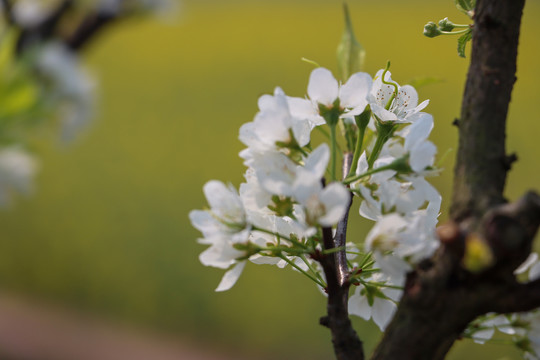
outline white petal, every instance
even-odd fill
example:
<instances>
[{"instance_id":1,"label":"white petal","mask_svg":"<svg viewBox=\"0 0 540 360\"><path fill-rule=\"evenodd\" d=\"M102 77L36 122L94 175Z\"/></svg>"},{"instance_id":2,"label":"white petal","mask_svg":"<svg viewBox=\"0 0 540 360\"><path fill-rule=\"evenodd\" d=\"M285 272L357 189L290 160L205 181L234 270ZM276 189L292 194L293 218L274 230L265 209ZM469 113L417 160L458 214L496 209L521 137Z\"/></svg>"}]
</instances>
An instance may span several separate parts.
<instances>
[{"instance_id":1,"label":"white petal","mask_svg":"<svg viewBox=\"0 0 540 360\"><path fill-rule=\"evenodd\" d=\"M435 145L429 141L426 141L416 145L411 151L409 162L412 169L416 172L420 172L429 166L433 166L434 159L437 149Z\"/></svg>"},{"instance_id":2,"label":"white petal","mask_svg":"<svg viewBox=\"0 0 540 360\"><path fill-rule=\"evenodd\" d=\"M331 106L335 100L338 96L338 90L339 88L338 83L330 71L324 68L318 68L313 70L310 76L308 87L308 94L311 100L315 101L326 106Z\"/></svg>"},{"instance_id":3,"label":"white petal","mask_svg":"<svg viewBox=\"0 0 540 360\"><path fill-rule=\"evenodd\" d=\"M369 74L365 73L357 73L352 75L346 83L341 87L339 95L340 99L340 103L342 107L353 108L359 108L367 106L367 96L371 90L372 80Z\"/></svg>"},{"instance_id":4,"label":"white petal","mask_svg":"<svg viewBox=\"0 0 540 360\"><path fill-rule=\"evenodd\" d=\"M395 101L397 106L401 108L406 111L412 110L416 108L418 103L418 95L416 91L413 86L406 85L399 88L398 94Z\"/></svg>"},{"instance_id":5,"label":"white petal","mask_svg":"<svg viewBox=\"0 0 540 360\"><path fill-rule=\"evenodd\" d=\"M397 306L392 302L386 299L376 298L373 305L372 316L374 321L379 327L383 332L386 327L392 318L397 308Z\"/></svg>"},{"instance_id":6,"label":"white petal","mask_svg":"<svg viewBox=\"0 0 540 360\"><path fill-rule=\"evenodd\" d=\"M408 150L412 149L415 145L427 139L433 128L433 117L429 114L425 113L421 113L418 119L412 124L404 129L401 135L405 138L405 149Z\"/></svg>"},{"instance_id":7,"label":"white petal","mask_svg":"<svg viewBox=\"0 0 540 360\"><path fill-rule=\"evenodd\" d=\"M473 335L473 340L475 343L482 344L491 339L494 333L494 328L488 328L490 329L485 329L478 331L476 331Z\"/></svg>"},{"instance_id":8,"label":"white petal","mask_svg":"<svg viewBox=\"0 0 540 360\"><path fill-rule=\"evenodd\" d=\"M219 217L236 222L241 222L243 217L243 207L239 196L234 188L228 187L220 181L215 180L211 180L204 185L203 190L209 204L212 209Z\"/></svg>"},{"instance_id":9,"label":"white petal","mask_svg":"<svg viewBox=\"0 0 540 360\"><path fill-rule=\"evenodd\" d=\"M233 268L225 273L220 283L215 291L220 292L228 290L236 283L242 272L245 266L246 261L242 261L234 266Z\"/></svg>"},{"instance_id":10,"label":"white petal","mask_svg":"<svg viewBox=\"0 0 540 360\"><path fill-rule=\"evenodd\" d=\"M529 281L533 281L539 279L540 277L540 261L532 266L529 272Z\"/></svg>"},{"instance_id":11,"label":"white petal","mask_svg":"<svg viewBox=\"0 0 540 360\"><path fill-rule=\"evenodd\" d=\"M387 110L383 107L377 104L371 104L371 109L373 113L380 121L385 122L405 122L398 119L397 115L392 112Z\"/></svg>"},{"instance_id":12,"label":"white petal","mask_svg":"<svg viewBox=\"0 0 540 360\"><path fill-rule=\"evenodd\" d=\"M428 106L429 102L429 100L426 100L421 103L415 108L415 112L418 112L422 110L426 107Z\"/></svg>"},{"instance_id":13,"label":"white petal","mask_svg":"<svg viewBox=\"0 0 540 360\"><path fill-rule=\"evenodd\" d=\"M305 161L304 168L310 172L318 180L322 178L326 170L329 161L330 153L329 146L325 143L323 143L314 150L308 157Z\"/></svg>"},{"instance_id":14,"label":"white petal","mask_svg":"<svg viewBox=\"0 0 540 360\"><path fill-rule=\"evenodd\" d=\"M289 106L290 112L293 117L300 119L306 119L312 129L317 126L325 124L325 120L319 115L317 106L311 101L306 99L294 97L288 97L287 99Z\"/></svg>"},{"instance_id":15,"label":"white petal","mask_svg":"<svg viewBox=\"0 0 540 360\"><path fill-rule=\"evenodd\" d=\"M189 218L193 226L204 234L204 236L210 236L214 234L219 233L223 228L220 224L209 212L201 210L192 210L189 214Z\"/></svg>"},{"instance_id":16,"label":"white petal","mask_svg":"<svg viewBox=\"0 0 540 360\"><path fill-rule=\"evenodd\" d=\"M360 294L359 288L358 287L354 295L350 297L348 303L349 313L360 317L368 321L371 317L372 312L372 308L370 307L368 302L367 297Z\"/></svg>"},{"instance_id":17,"label":"white petal","mask_svg":"<svg viewBox=\"0 0 540 360\"><path fill-rule=\"evenodd\" d=\"M538 258L538 254L536 252L532 252L528 257L513 273L516 275L521 274L525 272L536 262Z\"/></svg>"},{"instance_id":18,"label":"white petal","mask_svg":"<svg viewBox=\"0 0 540 360\"><path fill-rule=\"evenodd\" d=\"M204 266L210 266L225 269L234 263L235 259L243 255L244 253L236 250L228 244L227 245L226 240L220 238L216 239L208 239L214 242L214 244L199 255L199 259Z\"/></svg>"},{"instance_id":19,"label":"white petal","mask_svg":"<svg viewBox=\"0 0 540 360\"><path fill-rule=\"evenodd\" d=\"M368 171L369 167L367 159L367 156L365 150L361 155L358 161L356 172L356 175L360 175Z\"/></svg>"},{"instance_id":20,"label":"white petal","mask_svg":"<svg viewBox=\"0 0 540 360\"><path fill-rule=\"evenodd\" d=\"M319 197L321 202L325 205L326 214L319 218L319 223L324 226L331 226L337 224L343 217L347 209L350 196L346 187L340 183L335 182L324 188Z\"/></svg>"}]
</instances>

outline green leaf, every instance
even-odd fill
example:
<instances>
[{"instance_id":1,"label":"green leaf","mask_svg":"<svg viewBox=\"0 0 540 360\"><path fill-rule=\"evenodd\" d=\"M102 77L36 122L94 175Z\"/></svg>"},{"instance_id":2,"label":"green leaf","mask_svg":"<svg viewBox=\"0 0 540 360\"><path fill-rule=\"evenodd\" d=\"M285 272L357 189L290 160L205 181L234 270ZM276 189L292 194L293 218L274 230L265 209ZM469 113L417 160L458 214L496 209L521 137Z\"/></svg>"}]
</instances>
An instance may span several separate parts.
<instances>
[{"instance_id":1,"label":"green leaf","mask_svg":"<svg viewBox=\"0 0 540 360\"><path fill-rule=\"evenodd\" d=\"M347 5L345 2L344 4L345 29L340 42L337 48L338 69L342 80L345 81L353 74L362 70L364 66L366 52L362 45L358 41L355 36Z\"/></svg>"},{"instance_id":2,"label":"green leaf","mask_svg":"<svg viewBox=\"0 0 540 360\"><path fill-rule=\"evenodd\" d=\"M468 31L458 38L458 45L457 49L458 53L459 56L465 58L465 50L467 42L469 42L472 38L472 29L468 29L470 30Z\"/></svg>"},{"instance_id":3,"label":"green leaf","mask_svg":"<svg viewBox=\"0 0 540 360\"><path fill-rule=\"evenodd\" d=\"M473 14L476 3L476 0L454 0L456 6L458 10L459 10L471 18Z\"/></svg>"}]
</instances>

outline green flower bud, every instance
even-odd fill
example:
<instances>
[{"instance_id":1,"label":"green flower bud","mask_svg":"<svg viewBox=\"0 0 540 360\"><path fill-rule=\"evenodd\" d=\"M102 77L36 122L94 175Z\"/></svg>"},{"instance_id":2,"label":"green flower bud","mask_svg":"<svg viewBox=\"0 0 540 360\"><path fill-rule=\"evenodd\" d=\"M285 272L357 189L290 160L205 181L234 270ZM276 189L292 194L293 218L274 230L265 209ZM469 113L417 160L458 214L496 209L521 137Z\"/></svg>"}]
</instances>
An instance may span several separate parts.
<instances>
[{"instance_id":1,"label":"green flower bud","mask_svg":"<svg viewBox=\"0 0 540 360\"><path fill-rule=\"evenodd\" d=\"M455 27L454 23L452 23L447 17L439 21L438 25L441 31L452 31Z\"/></svg>"},{"instance_id":2,"label":"green flower bud","mask_svg":"<svg viewBox=\"0 0 540 360\"><path fill-rule=\"evenodd\" d=\"M340 109L339 98L335 100L335 101L330 108L322 104L319 104L319 113L325 120L327 124L331 127L336 126L339 120L339 116L341 115L342 111L342 109Z\"/></svg>"},{"instance_id":3,"label":"green flower bud","mask_svg":"<svg viewBox=\"0 0 540 360\"><path fill-rule=\"evenodd\" d=\"M365 109L361 114L357 115L354 117L356 125L357 125L359 129L365 129L369 123L369 121L371 117L371 110L369 105L367 105Z\"/></svg>"},{"instance_id":4,"label":"green flower bud","mask_svg":"<svg viewBox=\"0 0 540 360\"><path fill-rule=\"evenodd\" d=\"M347 4L344 4L345 28L342 38L337 48L337 53L338 67L341 78L345 81L353 74L362 70L364 65L366 52L362 45L358 41L355 37L348 9Z\"/></svg>"},{"instance_id":5,"label":"green flower bud","mask_svg":"<svg viewBox=\"0 0 540 360\"><path fill-rule=\"evenodd\" d=\"M441 35L442 33L438 26L433 22L429 22L424 26L424 30L423 34L426 36L432 38Z\"/></svg>"}]
</instances>

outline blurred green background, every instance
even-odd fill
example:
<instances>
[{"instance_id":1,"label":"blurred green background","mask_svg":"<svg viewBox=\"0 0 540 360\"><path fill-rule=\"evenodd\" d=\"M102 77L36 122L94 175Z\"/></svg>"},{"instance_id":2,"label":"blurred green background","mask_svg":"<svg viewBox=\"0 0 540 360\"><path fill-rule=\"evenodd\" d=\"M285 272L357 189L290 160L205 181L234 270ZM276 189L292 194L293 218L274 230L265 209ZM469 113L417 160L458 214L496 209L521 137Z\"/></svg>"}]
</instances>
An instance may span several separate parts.
<instances>
[{"instance_id":1,"label":"blurred green background","mask_svg":"<svg viewBox=\"0 0 540 360\"><path fill-rule=\"evenodd\" d=\"M299 60L304 56L336 71L335 50L343 29L341 1L239 1L183 0L178 18L161 21L153 19L127 21L110 29L87 50L86 57L100 82L99 113L91 128L72 145L63 145L48 135L35 143L42 165L33 197L18 200L10 210L0 212L0 285L4 289L83 309L120 321L176 334L188 342L258 359L332 359L329 332L317 323L325 308L325 299L308 281L292 270L249 264L237 285L227 293L213 293L224 271L201 266L197 256L205 248L194 241L200 234L189 225L188 212L206 205L201 186L211 178L240 184L244 168L237 154L244 147L237 139L238 127L254 117L258 97L280 85L289 96L304 96L312 66ZM446 172L431 181L443 193L445 213L449 203L457 130L450 124L458 116L468 60L456 56L456 37L429 39L422 35L423 24L448 16L457 23L468 20L454 9L452 0L399 1L348 1L357 37L367 50L366 71L373 74L391 59L393 78L402 84L419 77L435 77L443 81L418 89L421 98L432 100L426 111L433 113L436 125L432 138L441 153L453 149L444 164ZM530 0L526 5L520 44L518 77L509 114L508 150L520 156L509 177L507 196L513 200L525 190L539 186L538 139L540 122L534 112L540 99L536 86L540 76L539 63L540 1ZM464 339L453 348L450 359L519 359L519 353L504 345L477 346ZM375 325L354 321L369 352L380 335ZM350 239L361 238L370 226L353 212Z\"/></svg>"}]
</instances>

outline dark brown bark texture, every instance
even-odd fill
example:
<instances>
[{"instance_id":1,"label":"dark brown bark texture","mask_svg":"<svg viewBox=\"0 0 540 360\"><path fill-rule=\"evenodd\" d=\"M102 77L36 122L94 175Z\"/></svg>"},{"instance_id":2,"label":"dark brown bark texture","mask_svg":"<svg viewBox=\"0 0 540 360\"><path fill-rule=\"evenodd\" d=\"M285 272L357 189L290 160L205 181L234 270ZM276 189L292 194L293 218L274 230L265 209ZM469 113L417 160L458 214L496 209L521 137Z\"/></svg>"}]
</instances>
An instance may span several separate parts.
<instances>
[{"instance_id":1,"label":"dark brown bark texture","mask_svg":"<svg viewBox=\"0 0 540 360\"><path fill-rule=\"evenodd\" d=\"M540 306L540 280L523 285L517 281L513 272L530 254L532 243L540 222L540 196L530 191L515 203L506 203L503 192L510 159L505 152L505 133L507 113L515 77L519 32L524 0L478 0L475 11L471 60L465 89L459 126L459 146L455 171L453 199L451 207L451 221L437 230L442 244L433 258L420 264L412 273L408 274L403 297L396 312L372 358L378 360L402 359L429 360L444 359L450 348L473 319L488 312L508 313L531 310ZM466 246L471 241L481 241L490 249L493 256L492 261L476 272L469 271L463 264Z\"/></svg>"}]
</instances>

